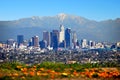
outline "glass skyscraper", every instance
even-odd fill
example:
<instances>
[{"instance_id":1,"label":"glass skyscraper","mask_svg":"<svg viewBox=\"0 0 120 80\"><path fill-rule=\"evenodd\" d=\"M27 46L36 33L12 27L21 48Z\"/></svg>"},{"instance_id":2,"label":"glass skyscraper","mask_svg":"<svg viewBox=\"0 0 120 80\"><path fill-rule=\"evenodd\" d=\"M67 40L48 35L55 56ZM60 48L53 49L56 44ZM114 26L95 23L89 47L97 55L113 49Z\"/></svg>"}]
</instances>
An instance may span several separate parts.
<instances>
[{"instance_id":1,"label":"glass skyscraper","mask_svg":"<svg viewBox=\"0 0 120 80\"><path fill-rule=\"evenodd\" d=\"M24 40L24 36L22 35L17 35L17 42L19 47L20 45L21 44L22 44Z\"/></svg>"},{"instance_id":2,"label":"glass skyscraper","mask_svg":"<svg viewBox=\"0 0 120 80\"><path fill-rule=\"evenodd\" d=\"M65 31L65 36L66 48L70 48L71 44L71 28L67 28Z\"/></svg>"}]
</instances>

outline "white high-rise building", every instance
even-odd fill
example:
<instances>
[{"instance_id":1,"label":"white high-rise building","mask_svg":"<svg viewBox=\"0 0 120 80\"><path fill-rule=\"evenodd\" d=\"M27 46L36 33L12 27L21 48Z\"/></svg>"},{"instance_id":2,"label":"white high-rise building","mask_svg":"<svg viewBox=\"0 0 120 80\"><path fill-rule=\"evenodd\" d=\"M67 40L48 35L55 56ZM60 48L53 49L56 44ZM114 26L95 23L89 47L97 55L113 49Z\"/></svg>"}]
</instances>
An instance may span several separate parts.
<instances>
[{"instance_id":1,"label":"white high-rise building","mask_svg":"<svg viewBox=\"0 0 120 80\"><path fill-rule=\"evenodd\" d=\"M64 26L62 25L60 25L60 29L59 36L59 43L62 43L63 42L65 37L64 36Z\"/></svg>"},{"instance_id":2,"label":"white high-rise building","mask_svg":"<svg viewBox=\"0 0 120 80\"><path fill-rule=\"evenodd\" d=\"M73 43L76 43L77 41L77 35L75 31L74 30L72 35L73 37Z\"/></svg>"},{"instance_id":3,"label":"white high-rise building","mask_svg":"<svg viewBox=\"0 0 120 80\"><path fill-rule=\"evenodd\" d=\"M82 41L82 48L87 48L87 41L88 40L84 39Z\"/></svg>"},{"instance_id":4,"label":"white high-rise building","mask_svg":"<svg viewBox=\"0 0 120 80\"><path fill-rule=\"evenodd\" d=\"M76 48L77 46L77 35L75 31L73 31L72 34L72 43L73 43L72 47Z\"/></svg>"}]
</instances>

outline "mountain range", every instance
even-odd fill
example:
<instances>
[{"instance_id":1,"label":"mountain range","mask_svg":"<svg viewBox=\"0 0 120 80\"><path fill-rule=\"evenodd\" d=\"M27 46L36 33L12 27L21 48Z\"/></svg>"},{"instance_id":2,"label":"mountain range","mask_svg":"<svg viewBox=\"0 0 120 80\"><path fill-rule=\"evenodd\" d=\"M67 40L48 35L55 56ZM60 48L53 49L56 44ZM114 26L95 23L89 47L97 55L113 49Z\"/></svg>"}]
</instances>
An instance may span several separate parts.
<instances>
[{"instance_id":1,"label":"mountain range","mask_svg":"<svg viewBox=\"0 0 120 80\"><path fill-rule=\"evenodd\" d=\"M101 41L114 42L120 41L120 18L116 18L115 20L109 19L110 20L98 21L92 20L82 17L74 15L64 14L65 13L61 13L55 16L45 16L39 17L41 16L35 16L27 18L23 18L18 20L6 21L0 21L0 41L6 41L6 40L11 38L16 39L16 36L19 35L24 35L25 39L29 40L32 36L37 35L41 38L39 39L42 40L42 32L46 30L47 31L53 31L51 30L55 29L59 30L59 26L62 24L65 28L70 28L73 30L71 31L76 31L77 35L77 36L79 40L84 39L97 41Z\"/></svg>"}]
</instances>

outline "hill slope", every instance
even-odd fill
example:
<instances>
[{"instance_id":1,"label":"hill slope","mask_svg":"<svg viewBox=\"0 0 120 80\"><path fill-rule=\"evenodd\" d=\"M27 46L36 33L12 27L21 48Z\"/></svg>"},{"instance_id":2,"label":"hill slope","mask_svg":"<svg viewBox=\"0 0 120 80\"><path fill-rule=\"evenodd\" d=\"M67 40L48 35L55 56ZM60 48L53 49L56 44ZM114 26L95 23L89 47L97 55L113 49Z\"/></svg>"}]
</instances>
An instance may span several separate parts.
<instances>
[{"instance_id":1,"label":"hill slope","mask_svg":"<svg viewBox=\"0 0 120 80\"><path fill-rule=\"evenodd\" d=\"M65 28L70 27L72 30L77 32L78 38L78 39L82 39L84 38L93 40L98 41L109 41L111 42L120 41L120 36L119 38L120 30L120 18L118 18L114 20L107 20L98 22L96 21L91 20L78 16L61 13L55 16L43 16L45 17L34 16L29 18L25 18L17 20L11 21L0 21L0 40L6 40L10 38L12 38L16 39L16 37L18 34L22 34L25 35L25 38L28 39L35 35L41 36L40 37L41 40L42 38L42 32L45 30L52 31L54 29L59 29L59 25L62 24L63 24Z\"/></svg>"}]
</instances>

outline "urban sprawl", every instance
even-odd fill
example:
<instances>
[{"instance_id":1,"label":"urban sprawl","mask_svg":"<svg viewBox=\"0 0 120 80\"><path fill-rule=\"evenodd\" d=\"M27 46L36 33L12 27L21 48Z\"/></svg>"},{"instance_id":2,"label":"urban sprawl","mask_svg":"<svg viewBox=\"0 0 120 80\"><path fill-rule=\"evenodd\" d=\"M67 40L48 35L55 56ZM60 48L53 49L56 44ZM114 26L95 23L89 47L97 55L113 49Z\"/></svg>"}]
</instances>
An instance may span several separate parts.
<instances>
[{"instance_id":1,"label":"urban sprawl","mask_svg":"<svg viewBox=\"0 0 120 80\"><path fill-rule=\"evenodd\" d=\"M3 62L11 61L9 62L16 61L23 63L30 64L41 63L44 61L58 62L62 62L66 64L77 63L101 63L110 62L119 63L120 61L120 42L113 43L103 42L97 42L90 40L82 39L81 41L77 39L77 37L76 32L71 30L71 28L66 28L65 30L63 25L60 25L60 30L53 30L52 32L44 31L43 32L43 40L41 41L39 41L39 37L38 36L34 36L29 40L24 40L24 35L17 35L17 41L16 41L13 39L9 39L5 42L7 43L0 43L0 60L1 64Z\"/></svg>"}]
</instances>

